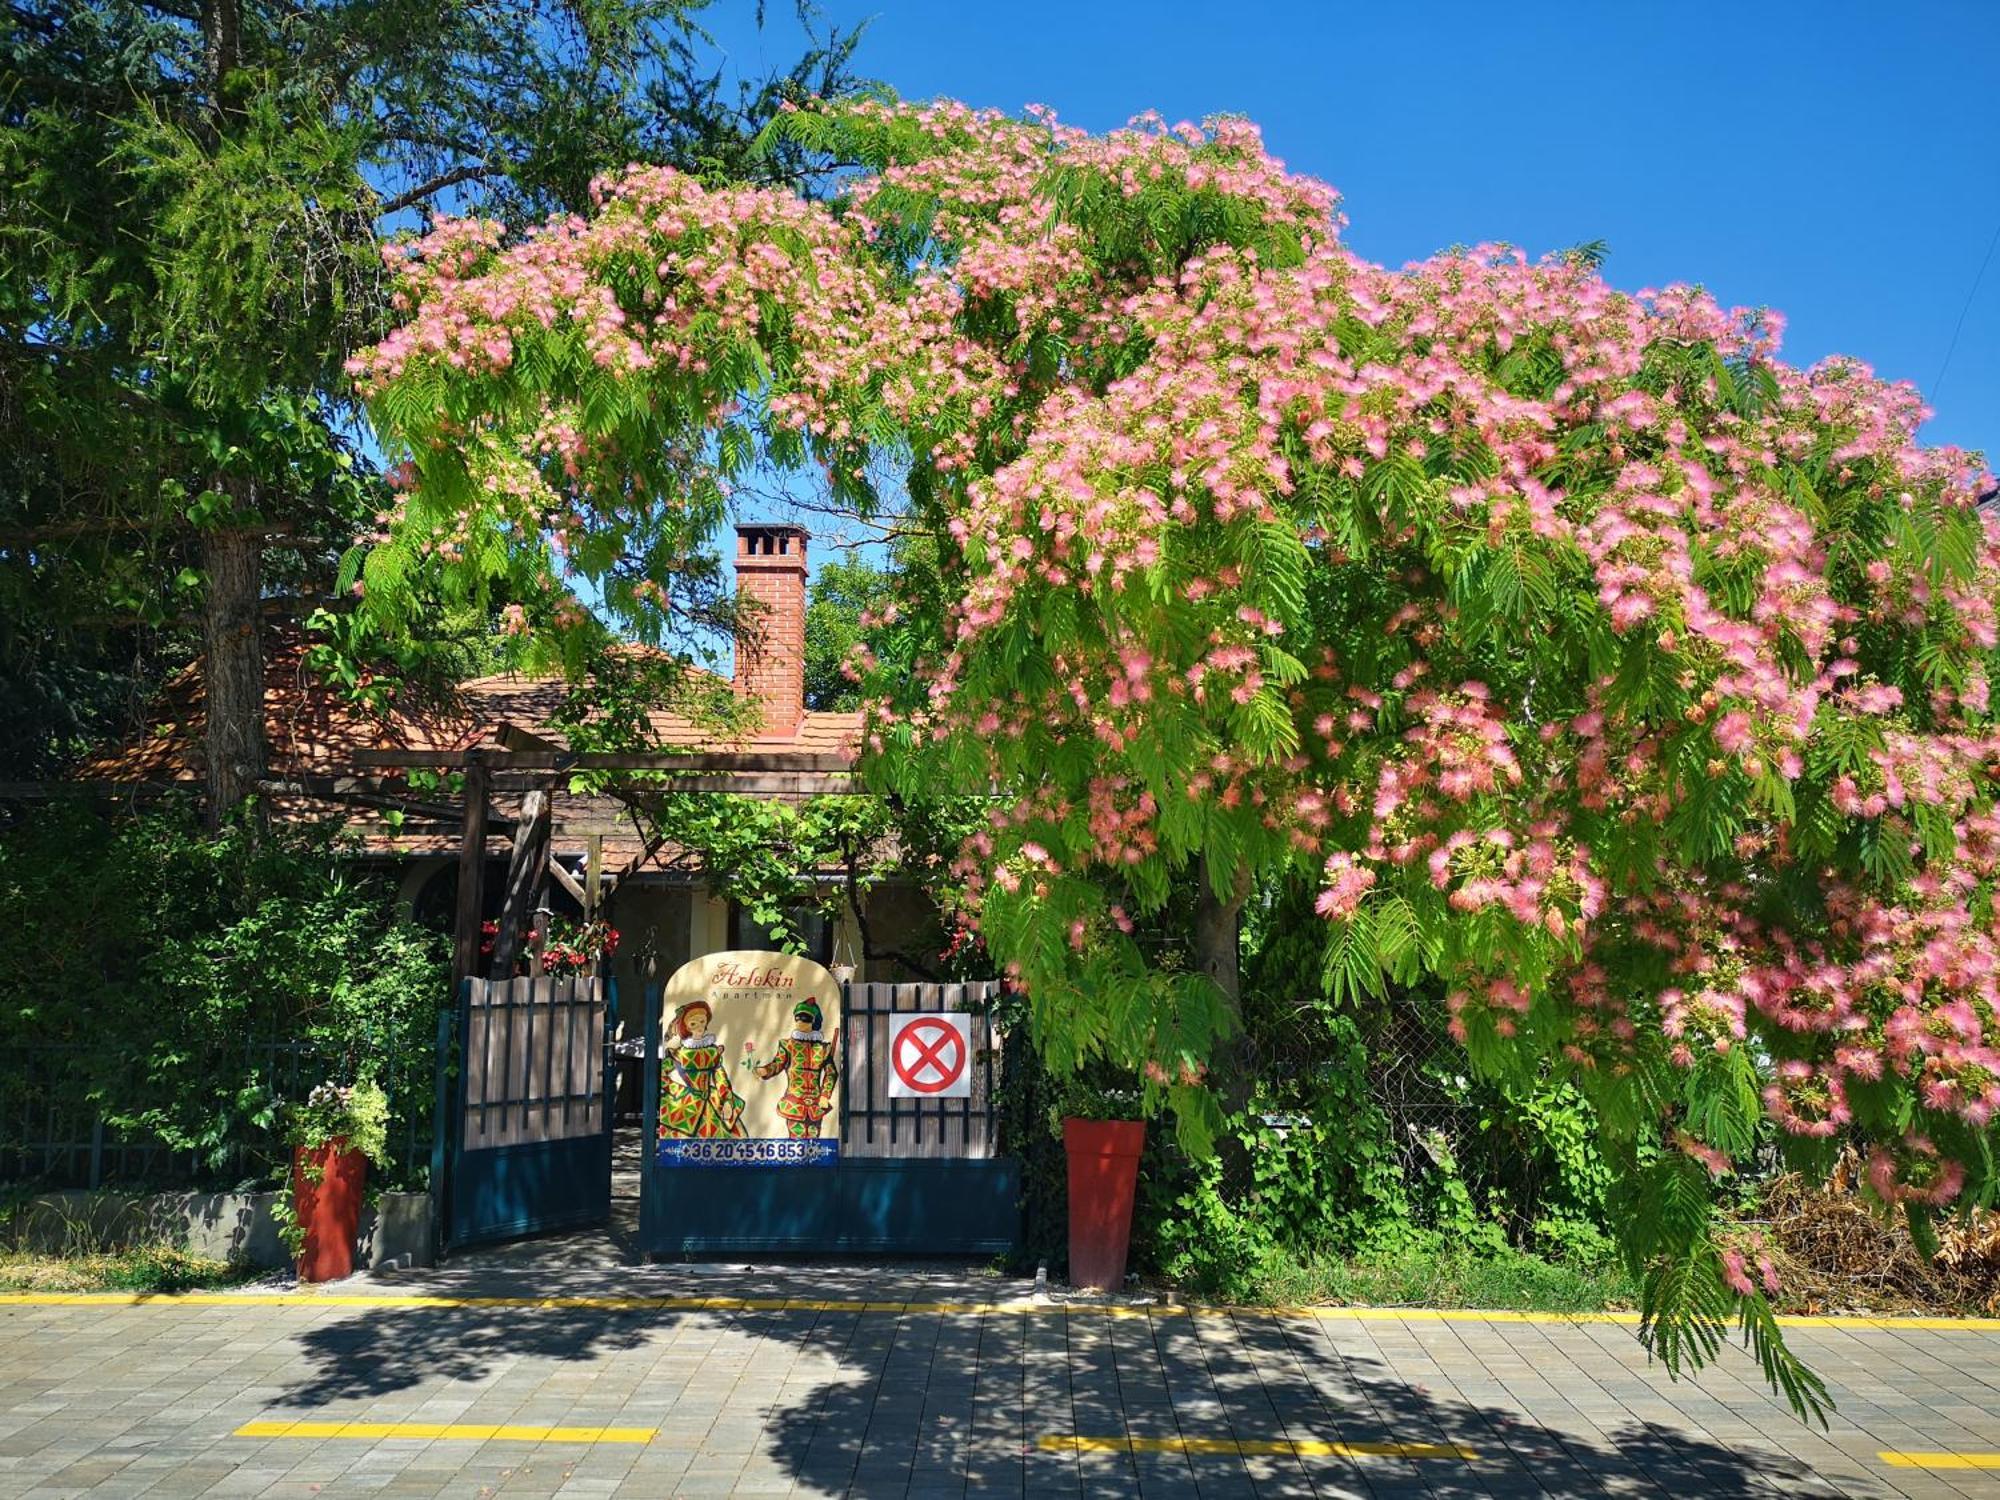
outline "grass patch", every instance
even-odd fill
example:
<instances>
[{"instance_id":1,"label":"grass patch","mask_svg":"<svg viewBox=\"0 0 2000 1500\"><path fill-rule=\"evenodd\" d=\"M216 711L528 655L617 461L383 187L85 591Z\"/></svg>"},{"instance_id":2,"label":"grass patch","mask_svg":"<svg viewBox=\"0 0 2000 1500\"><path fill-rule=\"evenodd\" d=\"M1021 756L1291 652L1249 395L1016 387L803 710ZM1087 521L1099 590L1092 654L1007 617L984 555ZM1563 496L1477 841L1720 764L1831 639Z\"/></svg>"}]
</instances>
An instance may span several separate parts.
<instances>
[{"instance_id":1,"label":"grass patch","mask_svg":"<svg viewBox=\"0 0 2000 1500\"><path fill-rule=\"evenodd\" d=\"M121 1291L169 1293L239 1285L259 1274L253 1266L204 1258L176 1249L156 1246L101 1253L63 1256L0 1251L0 1292L66 1292Z\"/></svg>"},{"instance_id":2,"label":"grass patch","mask_svg":"<svg viewBox=\"0 0 2000 1500\"><path fill-rule=\"evenodd\" d=\"M1409 1250L1342 1259L1273 1256L1232 1280L1228 1300L1256 1305L1344 1305L1580 1313L1629 1309L1637 1305L1637 1290L1620 1266L1588 1267L1551 1262L1519 1250L1484 1254Z\"/></svg>"}]
</instances>

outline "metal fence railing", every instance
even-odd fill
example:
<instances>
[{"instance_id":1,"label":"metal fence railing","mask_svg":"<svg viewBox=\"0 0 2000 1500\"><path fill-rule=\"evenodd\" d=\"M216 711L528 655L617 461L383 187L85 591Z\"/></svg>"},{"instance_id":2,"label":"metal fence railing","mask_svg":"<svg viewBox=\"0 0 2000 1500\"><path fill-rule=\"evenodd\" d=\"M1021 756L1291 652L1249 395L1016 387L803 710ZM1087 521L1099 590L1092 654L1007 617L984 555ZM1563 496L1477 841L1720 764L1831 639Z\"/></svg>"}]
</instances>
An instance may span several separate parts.
<instances>
[{"instance_id":1,"label":"metal fence railing","mask_svg":"<svg viewBox=\"0 0 2000 1500\"><path fill-rule=\"evenodd\" d=\"M1469 1064L1461 1049L1447 1036L1439 1022L1408 1007L1390 1008L1368 1028L1370 1093L1388 1122L1398 1155L1407 1170L1420 1170L1423 1160L1434 1161L1441 1149L1459 1156L1479 1135L1480 1111L1470 1100Z\"/></svg>"},{"instance_id":2,"label":"metal fence railing","mask_svg":"<svg viewBox=\"0 0 2000 1500\"><path fill-rule=\"evenodd\" d=\"M989 1011L1001 992L997 980L962 983L849 983L845 988L841 1021L842 1153L855 1157L923 1157L988 1158L999 1154L999 1109L997 1099L1001 1070L1002 1037ZM972 1056L966 1060L971 1090L966 1098L923 1100L890 1096L889 1038L896 1017L925 1012L972 1013Z\"/></svg>"},{"instance_id":3,"label":"metal fence railing","mask_svg":"<svg viewBox=\"0 0 2000 1500\"><path fill-rule=\"evenodd\" d=\"M0 1065L0 1185L97 1189L231 1188L277 1180L291 1154L283 1138L283 1108L342 1070L346 1054L306 1042L282 1039L242 1042L195 1057L174 1059L174 1069L201 1083L182 1092L173 1121L158 1128L112 1122L147 1114L125 1097L119 1079L144 1079L154 1060L72 1043L14 1048ZM433 1079L390 1080L390 1179L399 1186L420 1185L428 1171L433 1129Z\"/></svg>"},{"instance_id":4,"label":"metal fence railing","mask_svg":"<svg viewBox=\"0 0 2000 1500\"><path fill-rule=\"evenodd\" d=\"M251 1040L172 1061L173 1070L200 1085L162 1088L155 1059L75 1044L47 1044L8 1049L0 1059L0 1188L222 1189L277 1181L287 1160L282 1107L354 1065L354 1051L278 1038ZM975 1035L971 1099L925 1102L887 1098L886 1032L893 1014L922 1010L990 1010L999 987L990 982L958 985L852 985L847 989L843 1038L843 1152L859 1155L992 1155L1000 1152L1008 1095L1026 1086L1003 1070L994 1020L982 1013ZM1542 1175L1467 1077L1467 1062L1435 1016L1415 1005L1392 1005L1365 1019L1370 1094L1404 1172L1414 1181L1449 1161L1476 1186L1504 1183L1516 1211L1531 1215ZM389 1187L422 1187L429 1182L437 1085L429 1056L411 1056L398 1075L383 1079L391 1095L390 1168L376 1178ZM1321 1054L1303 1024L1300 1037L1267 1036L1256 1065L1271 1077L1302 1075ZM142 1116L137 1095L180 1100L175 1133L113 1123Z\"/></svg>"}]
</instances>

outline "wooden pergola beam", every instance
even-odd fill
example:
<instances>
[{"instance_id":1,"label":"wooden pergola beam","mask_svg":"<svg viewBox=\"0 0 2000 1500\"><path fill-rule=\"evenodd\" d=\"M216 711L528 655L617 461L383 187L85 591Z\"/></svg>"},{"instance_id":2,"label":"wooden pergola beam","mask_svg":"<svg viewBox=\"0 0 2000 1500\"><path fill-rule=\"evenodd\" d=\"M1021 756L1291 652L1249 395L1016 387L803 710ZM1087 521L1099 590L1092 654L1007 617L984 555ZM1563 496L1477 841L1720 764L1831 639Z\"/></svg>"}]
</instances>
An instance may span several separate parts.
<instances>
[{"instance_id":1,"label":"wooden pergola beam","mask_svg":"<svg viewBox=\"0 0 2000 1500\"><path fill-rule=\"evenodd\" d=\"M588 913L591 904L584 887L561 863L552 847L548 855L548 871L562 888Z\"/></svg>"},{"instance_id":2,"label":"wooden pergola beam","mask_svg":"<svg viewBox=\"0 0 2000 1500\"><path fill-rule=\"evenodd\" d=\"M840 793L851 789L859 774L846 757L831 754L765 753L705 753L680 756L493 751L476 753L489 768L488 790L499 792L547 788L549 775L591 770L682 772L660 788L675 791L768 794ZM427 816L457 817L457 806L394 790L372 775L295 775L261 780L260 789L274 794L316 796L387 806ZM76 797L161 796L200 789L194 780L157 781L82 777L57 780L0 782L0 802ZM460 770L470 764L466 752L357 750L356 767L374 771L423 768ZM496 823L509 826L513 820L496 816Z\"/></svg>"},{"instance_id":3,"label":"wooden pergola beam","mask_svg":"<svg viewBox=\"0 0 2000 1500\"><path fill-rule=\"evenodd\" d=\"M852 758L836 753L775 752L621 753L492 750L480 752L483 762L494 771L544 771L561 773L587 771L785 772L854 773ZM362 768L418 767L455 770L466 764L467 752L388 749L356 749L353 763Z\"/></svg>"},{"instance_id":4,"label":"wooden pergola beam","mask_svg":"<svg viewBox=\"0 0 2000 1500\"><path fill-rule=\"evenodd\" d=\"M442 820L456 819L461 815L461 805L433 801L383 790L379 784L350 777L302 777L283 780L269 779L258 782L259 790L279 795L300 795L335 799L360 805ZM514 819L489 811L487 822L498 829L512 830Z\"/></svg>"},{"instance_id":5,"label":"wooden pergola beam","mask_svg":"<svg viewBox=\"0 0 2000 1500\"><path fill-rule=\"evenodd\" d=\"M11 801L50 800L67 797L115 798L123 796L162 796L199 790L199 783L192 780L176 781L143 781L106 778L76 778L50 781L0 782L0 800Z\"/></svg>"}]
</instances>

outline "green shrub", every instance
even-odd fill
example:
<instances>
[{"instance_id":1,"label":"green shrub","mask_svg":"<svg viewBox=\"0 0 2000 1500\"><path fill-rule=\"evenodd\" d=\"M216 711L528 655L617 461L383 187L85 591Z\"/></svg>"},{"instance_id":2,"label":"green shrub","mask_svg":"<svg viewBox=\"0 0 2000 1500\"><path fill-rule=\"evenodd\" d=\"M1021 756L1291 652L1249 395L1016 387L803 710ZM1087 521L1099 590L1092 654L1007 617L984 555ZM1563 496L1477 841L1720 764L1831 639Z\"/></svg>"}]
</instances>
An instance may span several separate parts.
<instances>
[{"instance_id":1,"label":"green shrub","mask_svg":"<svg viewBox=\"0 0 2000 1500\"><path fill-rule=\"evenodd\" d=\"M246 1267L201 1257L171 1247L153 1246L138 1248L104 1259L100 1281L108 1289L170 1293L226 1285L247 1279L251 1273Z\"/></svg>"},{"instance_id":2,"label":"green shrub","mask_svg":"<svg viewBox=\"0 0 2000 1500\"><path fill-rule=\"evenodd\" d=\"M1369 1050L1351 1017L1327 1016L1327 1051L1310 1075L1288 1089L1269 1083L1227 1123L1230 1148L1201 1163L1185 1158L1166 1142L1149 1163L1137 1240L1144 1259L1163 1274L1204 1293L1234 1300L1267 1274L1272 1264L1316 1253L1346 1253L1363 1244L1390 1243L1413 1227L1415 1211L1386 1117L1371 1092Z\"/></svg>"},{"instance_id":3,"label":"green shrub","mask_svg":"<svg viewBox=\"0 0 2000 1500\"><path fill-rule=\"evenodd\" d=\"M1136 1262L1197 1294L1231 1300L1272 1300L1272 1288L1324 1281L1327 1266L1491 1263L1503 1283L1530 1278L1529 1266L1589 1282L1608 1267L1615 1252L1607 1231L1605 1196L1611 1175L1595 1147L1597 1124L1589 1105L1573 1087L1549 1085L1516 1099L1471 1079L1440 1025L1429 1050L1422 996L1403 997L1400 1012L1361 1016L1320 1001L1276 1005L1265 995L1246 996L1251 1051L1265 1060L1257 1094L1229 1123L1230 1147L1206 1163L1193 1163L1165 1143L1149 1157L1135 1234ZM1412 1093L1424 1102L1409 1114Z\"/></svg>"},{"instance_id":4,"label":"green shrub","mask_svg":"<svg viewBox=\"0 0 2000 1500\"><path fill-rule=\"evenodd\" d=\"M449 987L444 939L397 916L389 884L365 874L330 830L232 827L211 838L179 806L111 819L67 803L34 811L0 834L0 929L11 933L19 959L0 970L0 1100L100 1110L109 1127L196 1155L217 1173L251 1141L276 1167L286 1077L297 1094L325 1079L349 1083L370 1072L388 1094L393 1132L428 1121L433 1093L436 1019ZM16 1108L0 1115L0 1131L22 1116Z\"/></svg>"},{"instance_id":5,"label":"green shrub","mask_svg":"<svg viewBox=\"0 0 2000 1500\"><path fill-rule=\"evenodd\" d=\"M349 1150L361 1152L378 1170L388 1165L389 1098L369 1072L350 1085L323 1083L314 1087L303 1102L292 1106L285 1138L295 1147L314 1150L342 1140Z\"/></svg>"}]
</instances>

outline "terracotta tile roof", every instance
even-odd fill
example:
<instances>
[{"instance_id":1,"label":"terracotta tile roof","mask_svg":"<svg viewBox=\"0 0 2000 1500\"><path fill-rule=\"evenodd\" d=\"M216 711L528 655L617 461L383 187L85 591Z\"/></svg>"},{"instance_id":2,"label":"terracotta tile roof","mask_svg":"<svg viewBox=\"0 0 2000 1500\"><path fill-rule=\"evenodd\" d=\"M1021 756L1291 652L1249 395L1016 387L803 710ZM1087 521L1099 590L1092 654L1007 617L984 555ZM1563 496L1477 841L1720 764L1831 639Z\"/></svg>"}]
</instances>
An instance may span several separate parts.
<instances>
[{"instance_id":1,"label":"terracotta tile roof","mask_svg":"<svg viewBox=\"0 0 2000 1500\"><path fill-rule=\"evenodd\" d=\"M380 717L351 704L304 666L301 646L286 641L268 652L265 671L265 703L268 764L273 779L353 773L355 749L462 750L480 746L503 748L509 727L558 744L563 737L552 721L566 694L561 678L502 674L461 683L451 703L416 711L398 709ZM78 780L198 783L205 707L199 661L172 678L158 698L147 731L122 744L105 748L75 768ZM655 741L670 748L709 752L747 750L855 757L861 719L856 712L807 712L795 734L731 734L679 714L662 710L649 716Z\"/></svg>"},{"instance_id":2,"label":"terracotta tile roof","mask_svg":"<svg viewBox=\"0 0 2000 1500\"><path fill-rule=\"evenodd\" d=\"M399 772L356 768L357 749L463 750L475 747L507 748L511 730L561 745L562 734L551 722L565 695L561 679L504 674L461 683L452 702L437 709L376 716L356 707L304 666L302 645L295 639L275 642L266 653L265 698L269 777L304 789L274 791L270 805L277 818L292 821L340 819L368 855L407 858L456 854L461 832L449 795L410 792ZM198 662L175 677L161 693L150 729L132 740L96 754L73 772L79 780L199 784L204 689ZM639 868L672 871L682 851L652 849L628 807L613 797L574 796L558 786L552 798L557 854L579 853L592 833L604 837L606 869L625 874ZM860 714L808 712L794 735L728 736L684 716L663 711L650 716L656 742L686 751L753 751L856 757ZM743 776L744 793L796 800L798 778L783 771ZM502 824L489 837L489 855L504 859L508 847L506 826L517 812L521 794L501 792L492 801L492 816ZM399 815L380 803L405 801Z\"/></svg>"},{"instance_id":3,"label":"terracotta tile roof","mask_svg":"<svg viewBox=\"0 0 2000 1500\"><path fill-rule=\"evenodd\" d=\"M862 716L857 712L806 711L794 734L755 733L732 735L679 713L662 710L648 715L652 739L660 745L692 751L754 750L768 752L794 750L803 755L839 754L852 761L857 752ZM552 722L566 695L561 678L503 674L470 680L457 689L473 717L490 727L489 736L497 736L501 726L510 726L558 744L565 742Z\"/></svg>"},{"instance_id":4,"label":"terracotta tile roof","mask_svg":"<svg viewBox=\"0 0 2000 1500\"><path fill-rule=\"evenodd\" d=\"M433 750L460 750L482 741L485 727L459 704L377 716L350 703L305 666L300 642L280 639L266 653L264 693L268 769L274 779L345 774L352 769L352 751L358 747ZM129 741L104 748L74 769L76 779L122 782L197 783L202 779L200 752L205 726L205 692L199 661L172 677L156 700L148 729Z\"/></svg>"}]
</instances>

